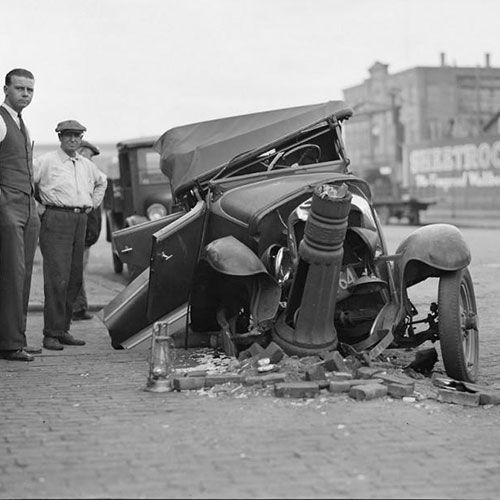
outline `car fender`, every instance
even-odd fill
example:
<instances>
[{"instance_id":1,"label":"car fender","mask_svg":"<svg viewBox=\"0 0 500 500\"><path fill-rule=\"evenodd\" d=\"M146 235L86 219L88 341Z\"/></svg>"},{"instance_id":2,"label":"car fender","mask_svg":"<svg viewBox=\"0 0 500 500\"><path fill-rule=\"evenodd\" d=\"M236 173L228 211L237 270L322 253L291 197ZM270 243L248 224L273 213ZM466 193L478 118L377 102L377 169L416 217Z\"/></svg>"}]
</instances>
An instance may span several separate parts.
<instances>
[{"instance_id":1,"label":"car fender","mask_svg":"<svg viewBox=\"0 0 500 500\"><path fill-rule=\"evenodd\" d=\"M447 271L455 271L467 267L471 260L471 252L462 234L456 226L449 224L430 224L417 229L404 239L397 248L396 253L399 257L396 262L396 268L397 278L403 288L407 287L422 281L429 277L436 277Z\"/></svg>"},{"instance_id":2,"label":"car fender","mask_svg":"<svg viewBox=\"0 0 500 500\"><path fill-rule=\"evenodd\" d=\"M248 247L232 236L228 236L211 241L205 248L202 257L214 270L222 274L233 276L248 277L252 280L251 310L257 322L272 319L276 313L279 305L281 291L280 287L273 277L268 273L263 263L255 253Z\"/></svg>"}]
</instances>

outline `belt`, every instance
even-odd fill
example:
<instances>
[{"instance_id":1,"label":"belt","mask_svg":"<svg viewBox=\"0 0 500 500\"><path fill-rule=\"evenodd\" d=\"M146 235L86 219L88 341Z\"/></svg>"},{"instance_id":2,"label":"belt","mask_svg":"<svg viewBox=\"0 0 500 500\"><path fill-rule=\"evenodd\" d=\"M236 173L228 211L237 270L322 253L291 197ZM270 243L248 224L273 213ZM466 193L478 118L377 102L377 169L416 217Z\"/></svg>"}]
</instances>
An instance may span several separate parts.
<instances>
[{"instance_id":1,"label":"belt","mask_svg":"<svg viewBox=\"0 0 500 500\"><path fill-rule=\"evenodd\" d=\"M60 206L46 205L47 210L48 209L64 211L76 213L85 213L91 208L89 207L72 207Z\"/></svg>"}]
</instances>

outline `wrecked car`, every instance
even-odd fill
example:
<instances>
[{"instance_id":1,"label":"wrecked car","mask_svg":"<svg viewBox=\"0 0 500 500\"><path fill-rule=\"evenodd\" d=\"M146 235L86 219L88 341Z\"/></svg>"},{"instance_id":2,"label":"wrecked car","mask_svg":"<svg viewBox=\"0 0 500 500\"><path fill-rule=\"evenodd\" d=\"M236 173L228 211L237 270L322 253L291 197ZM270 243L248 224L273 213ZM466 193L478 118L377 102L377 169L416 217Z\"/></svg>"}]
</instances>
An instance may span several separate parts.
<instances>
[{"instance_id":1,"label":"wrecked car","mask_svg":"<svg viewBox=\"0 0 500 500\"><path fill-rule=\"evenodd\" d=\"M343 355L355 354L369 362L390 348L416 347L427 341L439 342L446 373L456 380L475 381L478 371L478 319L473 284L468 267L471 260L470 250L460 231L451 224L436 224L419 227L401 242L394 254L389 254L377 213L373 206L370 185L353 173L342 132L353 111L339 100L320 104L268 111L176 127L162 134L154 146L162 157L161 170L169 178L179 211L113 235L117 246L124 246L148 267L104 308L104 319L114 348L131 348L149 337L155 321L162 321L181 335L185 346L213 345L234 356L256 341L264 346L273 340L288 354L302 356L338 349ZM438 279L436 296L420 314L409 293L413 286L430 278Z\"/></svg>"}]
</instances>

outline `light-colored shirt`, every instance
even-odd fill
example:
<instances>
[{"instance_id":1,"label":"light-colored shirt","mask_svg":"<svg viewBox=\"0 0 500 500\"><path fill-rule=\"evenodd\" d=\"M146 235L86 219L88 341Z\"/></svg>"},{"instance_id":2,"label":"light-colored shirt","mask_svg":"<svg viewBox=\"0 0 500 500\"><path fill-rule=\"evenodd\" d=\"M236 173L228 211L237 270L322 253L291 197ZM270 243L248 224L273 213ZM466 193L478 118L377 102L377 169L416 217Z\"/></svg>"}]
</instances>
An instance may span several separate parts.
<instances>
[{"instance_id":1,"label":"light-colored shirt","mask_svg":"<svg viewBox=\"0 0 500 500\"><path fill-rule=\"evenodd\" d=\"M73 159L60 149L44 154L33 160L34 182L38 187L41 202L45 205L68 207L90 207L97 208L103 199L107 184L107 176L91 161L78 153Z\"/></svg>"},{"instance_id":2,"label":"light-colored shirt","mask_svg":"<svg viewBox=\"0 0 500 500\"><path fill-rule=\"evenodd\" d=\"M12 117L14 121L20 129L20 121L18 117L18 113L5 102L1 104L9 113ZM0 144L4 139L7 132L7 127L3 118L4 117L0 117ZM28 142L30 142L30 138L29 131L25 122L26 131L28 135Z\"/></svg>"}]
</instances>

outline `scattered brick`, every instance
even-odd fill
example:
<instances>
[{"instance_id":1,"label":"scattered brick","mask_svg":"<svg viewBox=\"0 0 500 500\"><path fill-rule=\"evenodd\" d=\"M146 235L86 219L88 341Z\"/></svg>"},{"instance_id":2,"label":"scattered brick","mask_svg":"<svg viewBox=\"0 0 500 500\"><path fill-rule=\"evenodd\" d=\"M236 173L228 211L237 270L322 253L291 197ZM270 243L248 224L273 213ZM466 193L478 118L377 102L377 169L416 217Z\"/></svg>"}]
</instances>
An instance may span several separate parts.
<instances>
[{"instance_id":1,"label":"scattered brick","mask_svg":"<svg viewBox=\"0 0 500 500\"><path fill-rule=\"evenodd\" d=\"M315 364L306 369L305 374L305 379L306 381L310 381L325 380L326 378L326 373L324 367L320 364Z\"/></svg>"},{"instance_id":2,"label":"scattered brick","mask_svg":"<svg viewBox=\"0 0 500 500\"><path fill-rule=\"evenodd\" d=\"M218 384L233 383L242 383L243 379L242 375L228 373L227 374L213 375L208 375L205 379L205 387L211 387Z\"/></svg>"},{"instance_id":3,"label":"scattered brick","mask_svg":"<svg viewBox=\"0 0 500 500\"><path fill-rule=\"evenodd\" d=\"M318 355L323 359L322 363L326 371L332 371L349 372L349 369L344 360L344 359L338 351L323 351Z\"/></svg>"},{"instance_id":4,"label":"scattered brick","mask_svg":"<svg viewBox=\"0 0 500 500\"><path fill-rule=\"evenodd\" d=\"M239 352L237 359L241 362L251 358L252 356L248 349Z\"/></svg>"},{"instance_id":5,"label":"scattered brick","mask_svg":"<svg viewBox=\"0 0 500 500\"><path fill-rule=\"evenodd\" d=\"M255 376L248 376L243 379L243 383L248 386L255 385L262 385L262 378L263 380L264 376L257 376L253 375Z\"/></svg>"},{"instance_id":6,"label":"scattered brick","mask_svg":"<svg viewBox=\"0 0 500 500\"><path fill-rule=\"evenodd\" d=\"M328 390L333 393L338 393L349 392L351 388L351 384L347 381L331 381L329 385Z\"/></svg>"},{"instance_id":7,"label":"scattered brick","mask_svg":"<svg viewBox=\"0 0 500 500\"><path fill-rule=\"evenodd\" d=\"M245 350L240 352L238 356L238 361L242 361L249 358L261 356L260 355L264 352L264 348L259 344L255 342L250 346L250 347Z\"/></svg>"},{"instance_id":8,"label":"scattered brick","mask_svg":"<svg viewBox=\"0 0 500 500\"><path fill-rule=\"evenodd\" d=\"M264 352L265 349L259 344L255 342L247 349L251 354L253 356L257 356Z\"/></svg>"},{"instance_id":9,"label":"scattered brick","mask_svg":"<svg viewBox=\"0 0 500 500\"><path fill-rule=\"evenodd\" d=\"M330 381L326 379L322 379L324 380L319 380L315 381L318 385L320 390L323 389L329 389Z\"/></svg>"},{"instance_id":10,"label":"scattered brick","mask_svg":"<svg viewBox=\"0 0 500 500\"><path fill-rule=\"evenodd\" d=\"M386 386L387 384L388 394L393 397L398 398L408 397L412 395L414 391L414 387L410 385L399 384L395 383L387 383L385 380L384 383Z\"/></svg>"},{"instance_id":11,"label":"scattered brick","mask_svg":"<svg viewBox=\"0 0 500 500\"><path fill-rule=\"evenodd\" d=\"M185 390L197 390L203 388L205 385L205 377L175 377L172 384L173 389L178 391Z\"/></svg>"},{"instance_id":12,"label":"scattered brick","mask_svg":"<svg viewBox=\"0 0 500 500\"><path fill-rule=\"evenodd\" d=\"M336 370L336 364L334 360L333 352L331 351L324 351L319 353L320 358L323 360L322 363L326 371L332 371Z\"/></svg>"},{"instance_id":13,"label":"scattered brick","mask_svg":"<svg viewBox=\"0 0 500 500\"><path fill-rule=\"evenodd\" d=\"M263 385L267 385L272 384L284 382L286 378L286 375L282 373L274 373L265 375L259 377L261 380Z\"/></svg>"},{"instance_id":14,"label":"scattered brick","mask_svg":"<svg viewBox=\"0 0 500 500\"><path fill-rule=\"evenodd\" d=\"M282 350L280 346L273 341L272 340L269 344L259 356L264 358L264 356L269 358L271 364L275 364L279 362L285 355L284 351Z\"/></svg>"},{"instance_id":15,"label":"scattered brick","mask_svg":"<svg viewBox=\"0 0 500 500\"><path fill-rule=\"evenodd\" d=\"M478 406L480 399L480 393L471 393L467 392L455 391L444 389L438 389L438 397L440 401L447 403L451 403L464 405L469 406Z\"/></svg>"},{"instance_id":16,"label":"scattered brick","mask_svg":"<svg viewBox=\"0 0 500 500\"><path fill-rule=\"evenodd\" d=\"M185 376L192 377L204 377L207 375L208 371L206 370L195 370L185 373Z\"/></svg>"},{"instance_id":17,"label":"scattered brick","mask_svg":"<svg viewBox=\"0 0 500 500\"><path fill-rule=\"evenodd\" d=\"M374 379L353 379L348 381L351 387L362 385L378 384L382 384L382 380L378 378Z\"/></svg>"},{"instance_id":18,"label":"scattered brick","mask_svg":"<svg viewBox=\"0 0 500 500\"><path fill-rule=\"evenodd\" d=\"M500 404L500 391L496 391L492 392L488 391L489 392L479 392L479 404L482 405L495 405Z\"/></svg>"},{"instance_id":19,"label":"scattered brick","mask_svg":"<svg viewBox=\"0 0 500 500\"><path fill-rule=\"evenodd\" d=\"M248 376L244 378L243 383L246 385L260 385L264 386L284 382L286 379L286 375L282 373L271 373L271 374L252 376Z\"/></svg>"},{"instance_id":20,"label":"scattered brick","mask_svg":"<svg viewBox=\"0 0 500 500\"><path fill-rule=\"evenodd\" d=\"M333 371L330 376L333 381L340 381L351 380L353 379L353 375L349 372L345 372Z\"/></svg>"},{"instance_id":21,"label":"scattered brick","mask_svg":"<svg viewBox=\"0 0 500 500\"><path fill-rule=\"evenodd\" d=\"M319 387L317 383L313 382L291 382L289 383L279 383L275 385L275 395L278 397L301 398L313 398L319 394Z\"/></svg>"},{"instance_id":22,"label":"scattered brick","mask_svg":"<svg viewBox=\"0 0 500 500\"><path fill-rule=\"evenodd\" d=\"M385 385L377 383L368 384L353 386L349 391L349 396L354 399L359 400L369 400L377 398L384 397L387 393L388 389Z\"/></svg>"},{"instance_id":23,"label":"scattered brick","mask_svg":"<svg viewBox=\"0 0 500 500\"><path fill-rule=\"evenodd\" d=\"M377 373L377 378L381 379L384 383L389 384L407 385L412 387L413 391L415 386L415 381L409 377L402 375L393 375L381 373Z\"/></svg>"},{"instance_id":24,"label":"scattered brick","mask_svg":"<svg viewBox=\"0 0 500 500\"><path fill-rule=\"evenodd\" d=\"M360 379L369 379L374 377L375 375L380 373L384 371L384 369L382 368L371 367L365 366L363 366L356 369L355 376Z\"/></svg>"}]
</instances>

